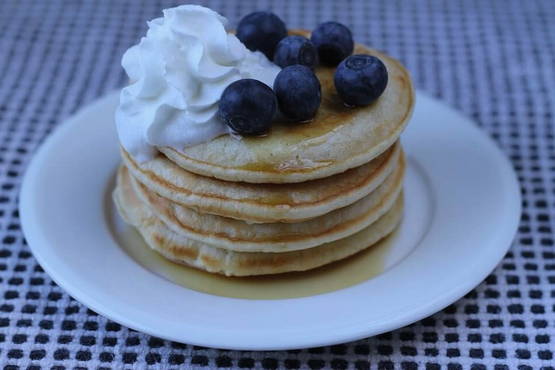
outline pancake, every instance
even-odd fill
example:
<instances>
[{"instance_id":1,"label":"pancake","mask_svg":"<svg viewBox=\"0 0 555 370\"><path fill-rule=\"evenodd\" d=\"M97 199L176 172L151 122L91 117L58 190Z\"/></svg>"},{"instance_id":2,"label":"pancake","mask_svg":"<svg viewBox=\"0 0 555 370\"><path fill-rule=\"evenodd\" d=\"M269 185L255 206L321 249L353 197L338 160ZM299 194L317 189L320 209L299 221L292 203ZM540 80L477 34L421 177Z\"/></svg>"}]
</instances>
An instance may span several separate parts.
<instances>
[{"instance_id":1,"label":"pancake","mask_svg":"<svg viewBox=\"0 0 555 370\"><path fill-rule=\"evenodd\" d=\"M382 153L396 141L411 115L414 103L414 92L409 74L399 62L380 52L357 44L354 53L363 53L376 56L384 62L388 71L389 79L386 89L377 101L367 106L354 108L345 106L336 93L333 82L334 68L318 66L315 70L322 87L322 103L314 120L308 123L300 124L275 123L270 133L264 137L243 137L239 138L229 135L224 135L208 142L185 148L180 151L167 147L157 148L171 160L188 171L229 181L241 181L255 183L287 183L300 182L327 177L367 163ZM294 32L308 36L306 30Z\"/></svg>"},{"instance_id":2,"label":"pancake","mask_svg":"<svg viewBox=\"0 0 555 370\"><path fill-rule=\"evenodd\" d=\"M165 223L173 232L204 243L235 251L258 252L280 252L310 248L328 242L343 238L361 230L375 221L390 209L401 190L404 171L404 164L402 159L392 174L375 190L367 196L349 206L333 211L325 215L306 221L298 223L283 223L249 224L244 221L201 213L191 209L177 205L148 190L132 177L124 167L120 170L123 177L129 176L133 189L142 202L148 205L153 213Z\"/></svg>"},{"instance_id":3,"label":"pancake","mask_svg":"<svg viewBox=\"0 0 555 370\"><path fill-rule=\"evenodd\" d=\"M151 212L149 207L136 196L129 181L130 177L121 176L124 172L120 171L118 175L118 184L113 194L115 202L122 217L130 224L135 226L149 246L170 260L214 273L223 274L229 276L243 276L273 274L295 271L302 271L314 268L345 258L369 247L392 232L401 220L403 203L402 195L399 195L392 208L384 215L371 225L361 231L346 238L312 248L284 253L236 252L199 242L180 235L172 231L158 218Z\"/></svg>"},{"instance_id":4,"label":"pancake","mask_svg":"<svg viewBox=\"0 0 555 370\"><path fill-rule=\"evenodd\" d=\"M206 213L260 223L285 222L299 222L320 216L353 203L375 190L393 170L401 153L400 143L397 143L369 163L327 178L300 183L288 184L253 184L241 182L234 183L198 175L184 170L160 154L153 159L139 164L122 148L122 156L124 163L134 177L150 190L178 204Z\"/></svg>"}]
</instances>

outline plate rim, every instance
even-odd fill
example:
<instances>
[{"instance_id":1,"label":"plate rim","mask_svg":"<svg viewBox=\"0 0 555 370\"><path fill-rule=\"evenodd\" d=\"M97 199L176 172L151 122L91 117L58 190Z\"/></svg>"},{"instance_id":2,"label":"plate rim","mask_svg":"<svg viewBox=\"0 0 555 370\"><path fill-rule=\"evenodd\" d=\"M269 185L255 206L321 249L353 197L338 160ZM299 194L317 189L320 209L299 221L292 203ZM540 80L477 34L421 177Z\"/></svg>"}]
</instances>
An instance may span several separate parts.
<instances>
[{"instance_id":1,"label":"plate rim","mask_svg":"<svg viewBox=\"0 0 555 370\"><path fill-rule=\"evenodd\" d=\"M506 232L500 243L505 246L498 249L495 258L491 258L474 279L468 279L461 285L425 305L417 307L397 319L369 328L357 323L358 327L344 328L329 337L320 337L292 338L286 343L257 343L253 345L242 343L233 343L217 338L208 341L197 338L184 338L157 332L135 320L124 316L95 300L93 296L66 282L59 272L52 269L45 254L37 247L41 242L41 231L36 225L32 210L32 188L46 155L59 137L63 137L70 128L73 122L79 120L100 106L115 98L116 92L105 95L86 106L60 124L45 140L34 154L25 172L20 192L19 207L22 230L37 261L53 280L69 294L81 303L109 319L144 333L173 341L209 347L236 350L279 350L303 348L328 345L357 340L399 328L435 313L464 296L481 282L495 268L511 246L517 230L521 215L521 200L520 187L516 175L510 162L495 142L476 126L474 122L449 106L445 103L418 90L417 103L423 97L441 105L464 120L470 123L469 127L487 140L497 154L509 191L513 193L511 207L513 211L505 228L513 232Z\"/></svg>"}]
</instances>

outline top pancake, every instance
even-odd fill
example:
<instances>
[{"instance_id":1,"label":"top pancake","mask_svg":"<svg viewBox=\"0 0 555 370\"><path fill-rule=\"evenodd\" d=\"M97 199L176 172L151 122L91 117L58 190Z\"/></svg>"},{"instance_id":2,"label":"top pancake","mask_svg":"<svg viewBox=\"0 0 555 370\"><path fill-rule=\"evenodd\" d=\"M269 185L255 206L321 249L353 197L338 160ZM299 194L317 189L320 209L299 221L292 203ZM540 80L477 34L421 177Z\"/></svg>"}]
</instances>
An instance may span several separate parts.
<instances>
[{"instance_id":1,"label":"top pancake","mask_svg":"<svg viewBox=\"0 0 555 370\"><path fill-rule=\"evenodd\" d=\"M354 54L369 54L380 58L387 68L389 77L386 89L377 101L365 107L348 107L343 104L336 92L333 81L335 68L318 66L315 70L322 87L322 103L314 120L308 123L300 124L274 123L271 131L266 137L245 137L237 138L230 135L224 135L208 142L185 148L180 152L168 147L157 148L174 162L184 169L201 175L214 177L224 180L257 183L293 183L327 177L361 165L373 159L390 147L397 139L410 117L414 103L414 92L409 74L401 64L387 55L361 45L356 44ZM296 31L291 33L309 36L307 31Z\"/></svg>"}]
</instances>

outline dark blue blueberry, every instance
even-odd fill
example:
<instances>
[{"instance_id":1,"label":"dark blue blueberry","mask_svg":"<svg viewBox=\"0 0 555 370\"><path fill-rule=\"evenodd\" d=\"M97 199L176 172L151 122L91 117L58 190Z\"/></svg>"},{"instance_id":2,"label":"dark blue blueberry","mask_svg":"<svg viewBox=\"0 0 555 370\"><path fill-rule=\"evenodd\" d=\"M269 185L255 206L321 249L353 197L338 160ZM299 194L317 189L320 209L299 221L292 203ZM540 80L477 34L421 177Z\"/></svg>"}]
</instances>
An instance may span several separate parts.
<instances>
[{"instance_id":1,"label":"dark blue blueberry","mask_svg":"<svg viewBox=\"0 0 555 370\"><path fill-rule=\"evenodd\" d=\"M321 101L321 89L319 80L311 69L302 65L292 65L281 70L274 82L274 90L277 97L279 108L283 115L288 118L295 121L306 121L311 119L315 116Z\"/></svg>"},{"instance_id":2,"label":"dark blue blueberry","mask_svg":"<svg viewBox=\"0 0 555 370\"><path fill-rule=\"evenodd\" d=\"M290 65L301 64L313 68L317 62L317 51L311 41L302 36L295 35L286 37L279 42L274 53L274 63L283 68Z\"/></svg>"},{"instance_id":3,"label":"dark blue blueberry","mask_svg":"<svg viewBox=\"0 0 555 370\"><path fill-rule=\"evenodd\" d=\"M271 60L272 60L276 46L283 38L287 36L287 30L285 24L278 16L271 12L261 11L257 11L249 14L241 19L237 28L237 36L242 43L249 49L253 51L258 50L262 52Z\"/></svg>"},{"instance_id":4,"label":"dark blue blueberry","mask_svg":"<svg viewBox=\"0 0 555 370\"><path fill-rule=\"evenodd\" d=\"M271 122L277 110L277 104L276 97L272 89L265 84L257 80L251 79L241 79L230 84L224 91L219 102L218 115L222 121L226 123L234 132L243 135L262 135L268 132L271 126Z\"/></svg>"},{"instance_id":5,"label":"dark blue blueberry","mask_svg":"<svg viewBox=\"0 0 555 370\"><path fill-rule=\"evenodd\" d=\"M369 55L357 54L359 55L353 55L344 60L337 68L334 77L334 83L337 91L342 100L348 105L359 106L370 104L374 101L382 94L386 87L388 80L388 73L386 68L382 61L376 57Z\"/></svg>"},{"instance_id":6,"label":"dark blue blueberry","mask_svg":"<svg viewBox=\"0 0 555 370\"><path fill-rule=\"evenodd\" d=\"M354 47L354 42L350 29L342 24L337 22L326 22L319 25L312 33L311 40L315 47L317 48L320 60L324 64L334 66L340 63L343 59L352 54Z\"/></svg>"}]
</instances>

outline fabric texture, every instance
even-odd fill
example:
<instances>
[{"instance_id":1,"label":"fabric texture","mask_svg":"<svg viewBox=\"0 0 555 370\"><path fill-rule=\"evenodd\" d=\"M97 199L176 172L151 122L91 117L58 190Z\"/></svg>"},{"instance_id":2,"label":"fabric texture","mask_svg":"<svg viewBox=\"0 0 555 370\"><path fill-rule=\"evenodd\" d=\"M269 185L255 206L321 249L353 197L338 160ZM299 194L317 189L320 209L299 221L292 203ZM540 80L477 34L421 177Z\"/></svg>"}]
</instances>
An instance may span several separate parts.
<instances>
[{"instance_id":1,"label":"fabric texture","mask_svg":"<svg viewBox=\"0 0 555 370\"><path fill-rule=\"evenodd\" d=\"M554 369L555 327L555 144L553 130L555 107L555 1L376 1L239 1L225 0L204 2L236 23L240 17L256 9L273 9L291 27L313 29L319 22L334 19L351 27L357 41L385 51L400 60L411 71L416 87L447 102L475 120L480 127L493 138L511 160L518 173L524 201L522 220L513 246L495 271L473 291L441 312L405 328L371 338L335 346L282 352L244 352L210 349L166 341L128 329L94 313L68 296L38 265L25 242L18 217L18 195L24 171L38 146L56 125L88 103L125 83L126 77L120 65L121 54L145 32L146 21L160 15L162 9L177 4L173 1L26 1L8 0L0 1L0 364L6 369L151 368L204 367L208 368L403 369Z\"/></svg>"}]
</instances>

